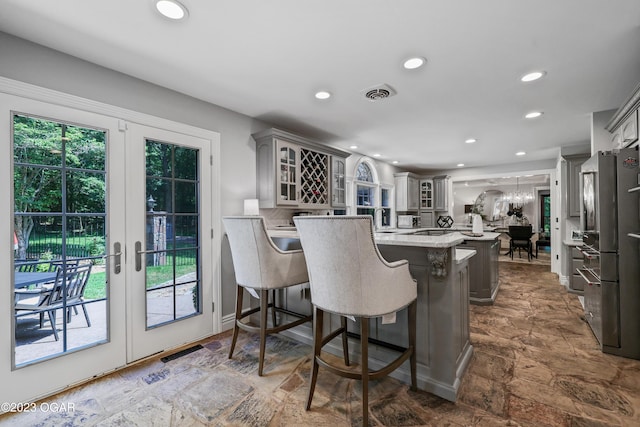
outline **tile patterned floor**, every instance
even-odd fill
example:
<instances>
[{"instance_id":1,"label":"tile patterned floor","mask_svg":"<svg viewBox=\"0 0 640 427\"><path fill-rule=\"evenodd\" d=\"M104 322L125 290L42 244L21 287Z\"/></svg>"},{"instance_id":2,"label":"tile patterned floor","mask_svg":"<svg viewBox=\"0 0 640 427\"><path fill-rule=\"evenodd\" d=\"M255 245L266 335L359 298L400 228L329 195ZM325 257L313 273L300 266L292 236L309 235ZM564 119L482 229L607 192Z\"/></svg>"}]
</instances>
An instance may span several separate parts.
<instances>
[{"instance_id":1,"label":"tile patterned floor","mask_svg":"<svg viewBox=\"0 0 640 427\"><path fill-rule=\"evenodd\" d=\"M567 293L547 266L521 263L501 263L501 289L494 306L471 306L471 337L475 350L471 363L462 383L457 403L452 403L424 392L411 392L406 385L389 378L374 382L370 394L370 425L409 426L640 426L640 361L602 354L587 325L581 318L581 307L576 296ZM308 380L310 347L281 337L269 337L264 378L257 376L257 341L243 332L233 360L227 360L229 332L201 341L203 348L167 363L154 359L49 398L45 402L74 403L75 411L63 413L26 413L0 417L0 426L74 426L357 426L361 424L359 383L321 371L311 411L304 411Z\"/></svg>"}]
</instances>

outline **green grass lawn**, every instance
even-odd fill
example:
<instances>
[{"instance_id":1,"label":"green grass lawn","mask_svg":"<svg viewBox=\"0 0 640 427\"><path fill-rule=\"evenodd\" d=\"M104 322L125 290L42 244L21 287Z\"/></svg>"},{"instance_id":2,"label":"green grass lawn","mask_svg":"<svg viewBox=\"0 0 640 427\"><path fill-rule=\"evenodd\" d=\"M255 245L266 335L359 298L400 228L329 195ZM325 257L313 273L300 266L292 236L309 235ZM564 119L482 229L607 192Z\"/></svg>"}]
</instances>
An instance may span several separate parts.
<instances>
[{"instance_id":1,"label":"green grass lawn","mask_svg":"<svg viewBox=\"0 0 640 427\"><path fill-rule=\"evenodd\" d=\"M99 299L105 298L106 294L105 289L105 272L95 272L90 275L84 295L86 300ZM167 265L165 266L147 267L147 288L153 287L155 284L167 282L173 278L173 265ZM195 266L191 265L184 266L176 266L176 276L178 277L192 272Z\"/></svg>"}]
</instances>

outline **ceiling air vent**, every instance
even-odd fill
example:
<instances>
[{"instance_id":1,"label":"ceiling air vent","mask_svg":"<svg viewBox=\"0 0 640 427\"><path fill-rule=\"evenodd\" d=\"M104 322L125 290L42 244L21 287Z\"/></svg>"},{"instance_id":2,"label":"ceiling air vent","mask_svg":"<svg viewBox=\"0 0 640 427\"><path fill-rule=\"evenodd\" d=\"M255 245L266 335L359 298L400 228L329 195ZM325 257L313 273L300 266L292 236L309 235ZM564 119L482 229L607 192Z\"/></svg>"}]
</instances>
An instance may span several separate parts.
<instances>
[{"instance_id":1,"label":"ceiling air vent","mask_svg":"<svg viewBox=\"0 0 640 427\"><path fill-rule=\"evenodd\" d=\"M396 94L396 91L389 86L385 84L381 84L373 87L368 88L361 91L365 96L369 100L373 102L381 100L392 96Z\"/></svg>"}]
</instances>

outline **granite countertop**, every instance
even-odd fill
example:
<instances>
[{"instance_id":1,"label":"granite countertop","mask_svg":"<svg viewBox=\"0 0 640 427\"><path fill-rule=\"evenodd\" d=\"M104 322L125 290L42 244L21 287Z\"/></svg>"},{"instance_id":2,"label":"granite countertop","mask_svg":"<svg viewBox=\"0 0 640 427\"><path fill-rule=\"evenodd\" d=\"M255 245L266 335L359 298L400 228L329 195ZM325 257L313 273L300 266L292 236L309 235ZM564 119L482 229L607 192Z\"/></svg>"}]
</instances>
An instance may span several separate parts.
<instances>
[{"instance_id":1,"label":"granite countertop","mask_svg":"<svg viewBox=\"0 0 640 427\"><path fill-rule=\"evenodd\" d=\"M375 242L379 245L389 245L406 246L432 248L446 248L458 245L465 240L465 236L457 232L434 236L419 235L404 233L375 233ZM411 230L415 231L418 229L413 229Z\"/></svg>"},{"instance_id":2,"label":"granite countertop","mask_svg":"<svg viewBox=\"0 0 640 427\"><path fill-rule=\"evenodd\" d=\"M500 233L490 232L484 232L482 236L468 236L456 231L451 232L446 234L430 236L426 235L418 235L412 234L418 231L447 231L452 229L432 228L417 228L413 229L388 229L377 232L374 235L376 243L382 245L394 245L420 247L445 248L455 246L466 240L487 241L496 239ZM287 238L298 239L297 231L292 227L287 228L283 227L273 228L268 230L269 237L275 238Z\"/></svg>"},{"instance_id":3,"label":"granite countertop","mask_svg":"<svg viewBox=\"0 0 640 427\"><path fill-rule=\"evenodd\" d=\"M455 253L455 260L456 264L459 264L472 257L476 254L476 250L468 249L460 249L456 248Z\"/></svg>"}]
</instances>

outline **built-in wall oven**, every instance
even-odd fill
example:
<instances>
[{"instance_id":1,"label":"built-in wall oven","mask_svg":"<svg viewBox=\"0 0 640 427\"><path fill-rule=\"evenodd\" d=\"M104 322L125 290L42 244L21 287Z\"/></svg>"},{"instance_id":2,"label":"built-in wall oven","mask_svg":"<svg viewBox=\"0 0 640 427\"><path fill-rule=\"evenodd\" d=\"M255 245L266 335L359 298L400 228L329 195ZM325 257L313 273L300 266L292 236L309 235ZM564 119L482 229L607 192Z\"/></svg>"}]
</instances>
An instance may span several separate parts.
<instances>
[{"instance_id":1,"label":"built-in wall oven","mask_svg":"<svg viewBox=\"0 0 640 427\"><path fill-rule=\"evenodd\" d=\"M640 276L638 244L626 238L627 234L639 228L638 200L626 190L634 186L637 178L638 149L632 148L613 152L598 152L582 165L581 174L582 207L581 224L583 235L583 244L579 249L583 255L583 266L577 270L584 280L584 299L585 317L604 352L640 359Z\"/></svg>"}]
</instances>

